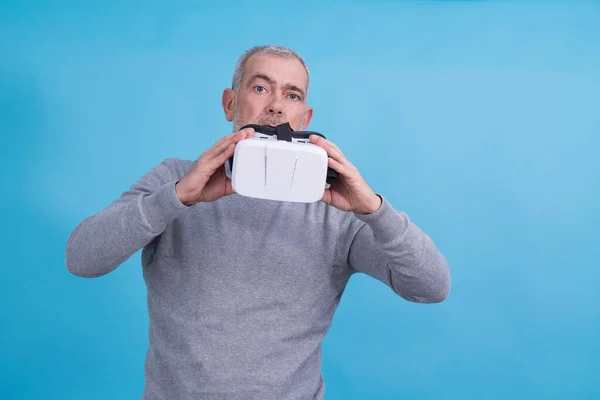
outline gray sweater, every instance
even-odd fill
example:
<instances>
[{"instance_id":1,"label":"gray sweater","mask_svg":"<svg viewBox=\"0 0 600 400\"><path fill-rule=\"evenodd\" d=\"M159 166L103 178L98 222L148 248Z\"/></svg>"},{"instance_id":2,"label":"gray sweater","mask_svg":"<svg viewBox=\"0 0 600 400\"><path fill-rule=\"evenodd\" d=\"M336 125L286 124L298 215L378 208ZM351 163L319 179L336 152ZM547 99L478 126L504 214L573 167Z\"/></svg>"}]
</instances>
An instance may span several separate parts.
<instances>
[{"instance_id":1,"label":"gray sweater","mask_svg":"<svg viewBox=\"0 0 600 400\"><path fill-rule=\"evenodd\" d=\"M321 346L348 280L355 273L364 273L386 284L398 295L409 301L427 303L444 301L450 290L450 275L446 260L433 243L404 213L396 211L382 195L383 204L375 214L366 215L344 212L320 202L309 204L268 201L232 195L211 203L199 203L188 208L176 197L175 184L193 164L189 161L166 159L142 177L118 199L103 210L81 222L73 231L66 246L66 266L71 273L83 277L97 277L111 272L140 249L149 310L149 347L146 358L144 400L166 399L241 400L294 400L323 399L325 387L321 371Z\"/></svg>"}]
</instances>

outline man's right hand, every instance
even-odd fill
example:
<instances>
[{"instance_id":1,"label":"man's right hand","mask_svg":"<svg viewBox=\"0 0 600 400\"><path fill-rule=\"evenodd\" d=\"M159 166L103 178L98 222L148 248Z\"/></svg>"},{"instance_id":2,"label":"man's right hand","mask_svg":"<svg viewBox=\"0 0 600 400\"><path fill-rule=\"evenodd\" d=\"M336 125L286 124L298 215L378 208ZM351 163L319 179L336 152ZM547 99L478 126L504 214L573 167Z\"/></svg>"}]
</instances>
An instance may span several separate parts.
<instances>
[{"instance_id":1,"label":"man's right hand","mask_svg":"<svg viewBox=\"0 0 600 400\"><path fill-rule=\"evenodd\" d=\"M235 147L238 142L244 139L253 137L254 129L250 128L245 128L233 134L228 135L222 138L206 151L196 160L191 168L181 180L177 183L175 187L178 198L185 205L190 206L200 202L212 202L224 196L230 195L234 193L231 182L226 176L224 166L226 160L234 154Z\"/></svg>"}]
</instances>

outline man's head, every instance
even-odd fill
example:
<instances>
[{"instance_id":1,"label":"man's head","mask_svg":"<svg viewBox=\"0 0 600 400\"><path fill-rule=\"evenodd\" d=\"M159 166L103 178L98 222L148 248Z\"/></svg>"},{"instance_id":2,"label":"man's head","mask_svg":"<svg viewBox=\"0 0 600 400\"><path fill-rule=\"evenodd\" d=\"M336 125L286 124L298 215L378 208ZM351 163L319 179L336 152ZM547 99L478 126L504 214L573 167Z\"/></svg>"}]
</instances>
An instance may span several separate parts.
<instances>
[{"instance_id":1,"label":"man's head","mask_svg":"<svg viewBox=\"0 0 600 400\"><path fill-rule=\"evenodd\" d=\"M245 52L238 61L233 78L232 87L224 90L222 98L222 103L227 120L233 123L233 131L237 131L242 126L248 124L256 124L274 126L288 121L294 130L302 130L307 127L312 116L312 108L306 105L309 82L309 73L303 58L292 50L281 46L269 45L271 46L257 46Z\"/></svg>"}]
</instances>

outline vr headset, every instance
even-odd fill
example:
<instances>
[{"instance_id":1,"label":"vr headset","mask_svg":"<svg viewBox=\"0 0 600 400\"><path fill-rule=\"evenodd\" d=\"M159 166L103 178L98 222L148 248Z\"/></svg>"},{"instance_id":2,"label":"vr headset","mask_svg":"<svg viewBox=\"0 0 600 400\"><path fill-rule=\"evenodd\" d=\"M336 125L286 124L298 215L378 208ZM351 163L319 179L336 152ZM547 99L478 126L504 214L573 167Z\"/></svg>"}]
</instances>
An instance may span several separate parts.
<instances>
[{"instance_id":1,"label":"vr headset","mask_svg":"<svg viewBox=\"0 0 600 400\"><path fill-rule=\"evenodd\" d=\"M309 136L313 134L326 138L321 133L307 131L294 131L287 122L274 127L251 124L245 125L241 129L251 127L256 131L252 138L242 140L237 143L233 156L228 159L225 164L226 176L231 179L233 190L238 194L249 197L271 200L291 202L310 203L321 200L325 190L337 179L338 175L336 171L328 167L328 156L325 150L309 141Z\"/></svg>"}]
</instances>

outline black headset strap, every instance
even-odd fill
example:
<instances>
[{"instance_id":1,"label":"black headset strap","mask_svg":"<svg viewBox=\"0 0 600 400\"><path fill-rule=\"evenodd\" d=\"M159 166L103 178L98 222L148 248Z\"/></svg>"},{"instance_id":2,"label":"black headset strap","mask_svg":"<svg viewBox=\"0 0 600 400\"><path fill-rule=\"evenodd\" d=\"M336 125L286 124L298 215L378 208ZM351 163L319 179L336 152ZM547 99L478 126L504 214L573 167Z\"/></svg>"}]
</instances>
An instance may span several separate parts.
<instances>
[{"instance_id":1,"label":"black headset strap","mask_svg":"<svg viewBox=\"0 0 600 400\"><path fill-rule=\"evenodd\" d=\"M288 122L272 127L254 124L248 124L239 129L249 128L253 128L256 132L273 136L277 136L278 140L282 140L290 142L292 141L292 138L296 138L309 139L309 135L317 135L326 138L323 134L317 132L309 131L294 131Z\"/></svg>"}]
</instances>

